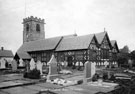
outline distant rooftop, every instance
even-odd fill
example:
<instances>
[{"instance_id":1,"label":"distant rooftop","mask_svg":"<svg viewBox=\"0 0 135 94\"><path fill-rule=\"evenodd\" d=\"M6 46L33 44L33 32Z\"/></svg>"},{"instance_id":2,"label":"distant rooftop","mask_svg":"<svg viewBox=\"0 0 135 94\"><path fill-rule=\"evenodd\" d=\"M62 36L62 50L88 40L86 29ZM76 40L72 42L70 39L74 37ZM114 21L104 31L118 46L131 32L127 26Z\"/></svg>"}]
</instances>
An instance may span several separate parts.
<instances>
[{"instance_id":1,"label":"distant rooftop","mask_svg":"<svg viewBox=\"0 0 135 94\"><path fill-rule=\"evenodd\" d=\"M5 50L4 47L1 47L0 52L0 57L13 57L14 56L11 50Z\"/></svg>"}]
</instances>

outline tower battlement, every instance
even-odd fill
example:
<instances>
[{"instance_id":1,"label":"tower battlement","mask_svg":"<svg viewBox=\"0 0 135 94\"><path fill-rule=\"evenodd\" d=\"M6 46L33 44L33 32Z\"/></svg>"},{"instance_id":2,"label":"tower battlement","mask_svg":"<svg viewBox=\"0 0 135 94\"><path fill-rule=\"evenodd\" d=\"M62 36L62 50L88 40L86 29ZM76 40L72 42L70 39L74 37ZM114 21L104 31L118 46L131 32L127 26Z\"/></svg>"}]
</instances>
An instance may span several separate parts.
<instances>
[{"instance_id":1,"label":"tower battlement","mask_svg":"<svg viewBox=\"0 0 135 94\"><path fill-rule=\"evenodd\" d=\"M44 23L45 25L44 19L39 18L31 16L23 19L23 23L31 21L36 21L37 22Z\"/></svg>"}]
</instances>

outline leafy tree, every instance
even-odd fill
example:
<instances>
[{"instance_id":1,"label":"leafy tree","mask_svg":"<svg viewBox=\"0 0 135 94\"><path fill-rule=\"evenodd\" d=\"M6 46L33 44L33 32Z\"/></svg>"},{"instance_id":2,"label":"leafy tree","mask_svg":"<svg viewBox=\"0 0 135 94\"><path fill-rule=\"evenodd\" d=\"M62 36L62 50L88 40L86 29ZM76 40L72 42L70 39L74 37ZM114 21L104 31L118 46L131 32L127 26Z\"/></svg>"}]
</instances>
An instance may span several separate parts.
<instances>
[{"instance_id":1,"label":"leafy tree","mask_svg":"<svg viewBox=\"0 0 135 94\"><path fill-rule=\"evenodd\" d=\"M131 59L134 60L135 60L135 50L131 52L130 55Z\"/></svg>"},{"instance_id":2,"label":"leafy tree","mask_svg":"<svg viewBox=\"0 0 135 94\"><path fill-rule=\"evenodd\" d=\"M129 53L129 51L130 51L128 46L126 44L121 50L120 48L120 52L125 53Z\"/></svg>"},{"instance_id":3,"label":"leafy tree","mask_svg":"<svg viewBox=\"0 0 135 94\"><path fill-rule=\"evenodd\" d=\"M129 57L130 55L131 60L133 60L133 65L135 65L135 50L134 50L130 53Z\"/></svg>"},{"instance_id":4,"label":"leafy tree","mask_svg":"<svg viewBox=\"0 0 135 94\"><path fill-rule=\"evenodd\" d=\"M118 57L118 64L119 66L125 64L123 65L127 65L128 64L129 54L129 47L127 45L125 46L121 49L120 48L120 52L117 57Z\"/></svg>"}]
</instances>

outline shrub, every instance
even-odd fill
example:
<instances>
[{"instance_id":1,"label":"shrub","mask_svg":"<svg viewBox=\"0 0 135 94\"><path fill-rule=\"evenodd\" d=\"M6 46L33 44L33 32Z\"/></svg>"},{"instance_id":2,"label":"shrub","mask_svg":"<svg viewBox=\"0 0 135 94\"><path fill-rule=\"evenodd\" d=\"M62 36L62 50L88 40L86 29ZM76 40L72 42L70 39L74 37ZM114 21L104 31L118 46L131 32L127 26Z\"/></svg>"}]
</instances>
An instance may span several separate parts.
<instances>
[{"instance_id":1,"label":"shrub","mask_svg":"<svg viewBox=\"0 0 135 94\"><path fill-rule=\"evenodd\" d=\"M108 74L107 73L103 73L103 80L108 80Z\"/></svg>"},{"instance_id":2,"label":"shrub","mask_svg":"<svg viewBox=\"0 0 135 94\"><path fill-rule=\"evenodd\" d=\"M114 74L112 74L109 80L114 81L116 80L116 76L115 78Z\"/></svg>"},{"instance_id":3,"label":"shrub","mask_svg":"<svg viewBox=\"0 0 135 94\"><path fill-rule=\"evenodd\" d=\"M97 81L99 78L99 76L96 72L94 76L93 74L92 81Z\"/></svg>"},{"instance_id":4,"label":"shrub","mask_svg":"<svg viewBox=\"0 0 135 94\"><path fill-rule=\"evenodd\" d=\"M29 71L31 72L25 72L23 76L24 76L24 78L37 79L41 78L40 77L40 71L35 68L35 69Z\"/></svg>"},{"instance_id":5,"label":"shrub","mask_svg":"<svg viewBox=\"0 0 135 94\"><path fill-rule=\"evenodd\" d=\"M25 72L23 76L24 78L28 78L28 72Z\"/></svg>"},{"instance_id":6,"label":"shrub","mask_svg":"<svg viewBox=\"0 0 135 94\"><path fill-rule=\"evenodd\" d=\"M80 80L78 81L77 82L78 85L83 83L83 80Z\"/></svg>"}]
</instances>

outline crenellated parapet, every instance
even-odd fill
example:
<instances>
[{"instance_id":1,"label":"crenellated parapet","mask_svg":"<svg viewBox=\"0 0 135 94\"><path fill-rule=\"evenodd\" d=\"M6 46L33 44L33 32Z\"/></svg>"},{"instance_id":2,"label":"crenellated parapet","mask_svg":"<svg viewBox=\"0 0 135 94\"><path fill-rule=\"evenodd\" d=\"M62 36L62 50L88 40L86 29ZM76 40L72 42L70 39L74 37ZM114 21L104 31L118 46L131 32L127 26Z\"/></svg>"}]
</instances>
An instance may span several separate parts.
<instances>
[{"instance_id":1,"label":"crenellated parapet","mask_svg":"<svg viewBox=\"0 0 135 94\"><path fill-rule=\"evenodd\" d=\"M31 21L36 21L37 22L44 23L45 25L44 19L39 18L31 16L23 19L23 23Z\"/></svg>"}]
</instances>

